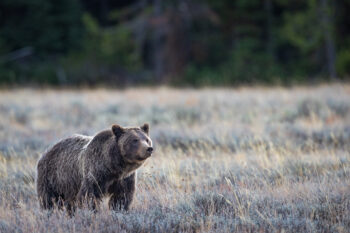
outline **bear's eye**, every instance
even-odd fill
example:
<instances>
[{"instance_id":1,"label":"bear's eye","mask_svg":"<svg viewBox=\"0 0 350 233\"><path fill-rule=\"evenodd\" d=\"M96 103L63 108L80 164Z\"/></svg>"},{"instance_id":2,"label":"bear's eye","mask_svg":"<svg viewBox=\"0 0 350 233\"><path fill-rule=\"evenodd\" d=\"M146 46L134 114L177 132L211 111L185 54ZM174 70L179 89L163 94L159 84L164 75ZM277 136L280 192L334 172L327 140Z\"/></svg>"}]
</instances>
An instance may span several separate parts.
<instances>
[{"instance_id":1,"label":"bear's eye","mask_svg":"<svg viewBox=\"0 0 350 233\"><path fill-rule=\"evenodd\" d=\"M150 143L149 139L146 139L146 142L149 143Z\"/></svg>"},{"instance_id":2,"label":"bear's eye","mask_svg":"<svg viewBox=\"0 0 350 233\"><path fill-rule=\"evenodd\" d=\"M131 142L136 143L140 140L136 139L132 139L134 140Z\"/></svg>"}]
</instances>

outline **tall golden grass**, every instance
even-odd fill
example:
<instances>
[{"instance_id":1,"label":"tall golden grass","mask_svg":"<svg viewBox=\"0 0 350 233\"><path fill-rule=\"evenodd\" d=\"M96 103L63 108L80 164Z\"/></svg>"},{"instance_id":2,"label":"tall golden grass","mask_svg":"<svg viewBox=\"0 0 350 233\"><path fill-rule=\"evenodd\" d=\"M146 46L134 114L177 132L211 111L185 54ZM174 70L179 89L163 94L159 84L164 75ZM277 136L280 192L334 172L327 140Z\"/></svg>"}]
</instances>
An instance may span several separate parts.
<instances>
[{"instance_id":1,"label":"tall golden grass","mask_svg":"<svg viewBox=\"0 0 350 233\"><path fill-rule=\"evenodd\" d=\"M171 89L167 88L110 90L105 89L83 90L46 90L20 89L0 91L0 232L234 232L350 232L350 85L325 85L314 87L215 89ZM39 209L35 188L36 161L45 149L63 137L76 133L91 135L116 123L123 125L139 125L148 121L151 126L151 136L157 151L138 172L138 188L134 202L129 212L111 212L103 202L97 214L85 209L78 210L72 218L64 211L56 210L50 214Z\"/></svg>"}]
</instances>

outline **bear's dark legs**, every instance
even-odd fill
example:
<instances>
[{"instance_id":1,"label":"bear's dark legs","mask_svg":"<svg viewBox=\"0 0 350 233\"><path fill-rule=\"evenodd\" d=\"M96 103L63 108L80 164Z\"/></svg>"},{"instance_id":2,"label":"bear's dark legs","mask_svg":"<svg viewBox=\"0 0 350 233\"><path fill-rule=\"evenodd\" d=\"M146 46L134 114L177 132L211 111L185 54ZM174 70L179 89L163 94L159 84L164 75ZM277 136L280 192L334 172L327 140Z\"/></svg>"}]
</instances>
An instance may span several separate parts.
<instances>
[{"instance_id":1,"label":"bear's dark legs","mask_svg":"<svg viewBox=\"0 0 350 233\"><path fill-rule=\"evenodd\" d=\"M74 203L72 203L67 201L65 202L64 203L64 208L67 212L70 217L71 217L73 216L75 212L75 208Z\"/></svg>"},{"instance_id":2,"label":"bear's dark legs","mask_svg":"<svg viewBox=\"0 0 350 233\"><path fill-rule=\"evenodd\" d=\"M128 210L133 199L135 191L135 178L136 180L135 173L121 181L115 183L110 187L109 192L112 195L109 201L109 208L113 210L122 210L120 209Z\"/></svg>"},{"instance_id":3,"label":"bear's dark legs","mask_svg":"<svg viewBox=\"0 0 350 233\"><path fill-rule=\"evenodd\" d=\"M51 193L52 194L46 193L42 195L39 198L40 206L42 209L46 209L48 210L53 208L55 203L56 203L57 199L57 196Z\"/></svg>"},{"instance_id":4,"label":"bear's dark legs","mask_svg":"<svg viewBox=\"0 0 350 233\"><path fill-rule=\"evenodd\" d=\"M84 180L82 185L77 196L80 206L81 206L85 203L86 203L89 209L96 210L97 205L102 195L100 186L95 182L92 182L86 179L87 180Z\"/></svg>"},{"instance_id":5,"label":"bear's dark legs","mask_svg":"<svg viewBox=\"0 0 350 233\"><path fill-rule=\"evenodd\" d=\"M59 198L59 196L51 187L46 180L38 179L38 181L37 190L39 199L40 207L43 209L48 209L46 210L52 209L57 202Z\"/></svg>"}]
</instances>

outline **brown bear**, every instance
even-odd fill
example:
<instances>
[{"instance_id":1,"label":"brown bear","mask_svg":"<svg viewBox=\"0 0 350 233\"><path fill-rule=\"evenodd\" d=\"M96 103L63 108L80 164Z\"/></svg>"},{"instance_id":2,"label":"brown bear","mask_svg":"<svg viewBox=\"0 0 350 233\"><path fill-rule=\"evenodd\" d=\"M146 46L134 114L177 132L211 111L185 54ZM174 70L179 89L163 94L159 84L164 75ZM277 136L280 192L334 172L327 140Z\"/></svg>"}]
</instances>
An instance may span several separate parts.
<instances>
[{"instance_id":1,"label":"brown bear","mask_svg":"<svg viewBox=\"0 0 350 233\"><path fill-rule=\"evenodd\" d=\"M149 136L149 125L145 124L140 127L132 127L124 128L118 125L113 125L111 129L103 131L93 137L80 135L76 135L62 140L49 149L39 160L37 166L37 192L40 204L43 209L50 209L55 205L60 208L65 207L70 211L74 211L75 207L87 203L90 208L95 209L100 199L104 196L110 196L109 207L114 210L121 209L128 210L133 198L135 192L136 178L136 169L140 167L151 155L153 151L152 142Z\"/></svg>"}]
</instances>

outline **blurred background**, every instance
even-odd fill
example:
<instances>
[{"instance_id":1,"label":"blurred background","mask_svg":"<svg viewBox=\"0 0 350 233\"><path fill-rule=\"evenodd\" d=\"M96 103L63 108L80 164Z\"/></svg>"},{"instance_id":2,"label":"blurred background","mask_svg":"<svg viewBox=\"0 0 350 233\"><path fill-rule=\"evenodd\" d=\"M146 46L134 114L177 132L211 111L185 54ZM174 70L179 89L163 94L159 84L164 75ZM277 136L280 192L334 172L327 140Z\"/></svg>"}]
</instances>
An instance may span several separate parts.
<instances>
[{"instance_id":1,"label":"blurred background","mask_svg":"<svg viewBox=\"0 0 350 233\"><path fill-rule=\"evenodd\" d=\"M347 14L350 10L350 1L312 0L248 0L123 0L0 0L0 85L7 86L17 85L62 86L92 86L96 85L121 87L138 85L217 86L245 84L289 84L348 79L350 72L350 18Z\"/></svg>"},{"instance_id":2,"label":"blurred background","mask_svg":"<svg viewBox=\"0 0 350 233\"><path fill-rule=\"evenodd\" d=\"M350 0L127 0L0 0L0 232L225 232L349 232L350 224ZM146 122L150 123L150 133L156 153L138 171L138 188L133 206L128 213L105 211L95 213L82 210L72 218L60 211L54 211L50 218L39 208L35 184L37 161L48 148L59 140L75 134L93 135L115 123L125 126L138 126Z\"/></svg>"}]
</instances>

